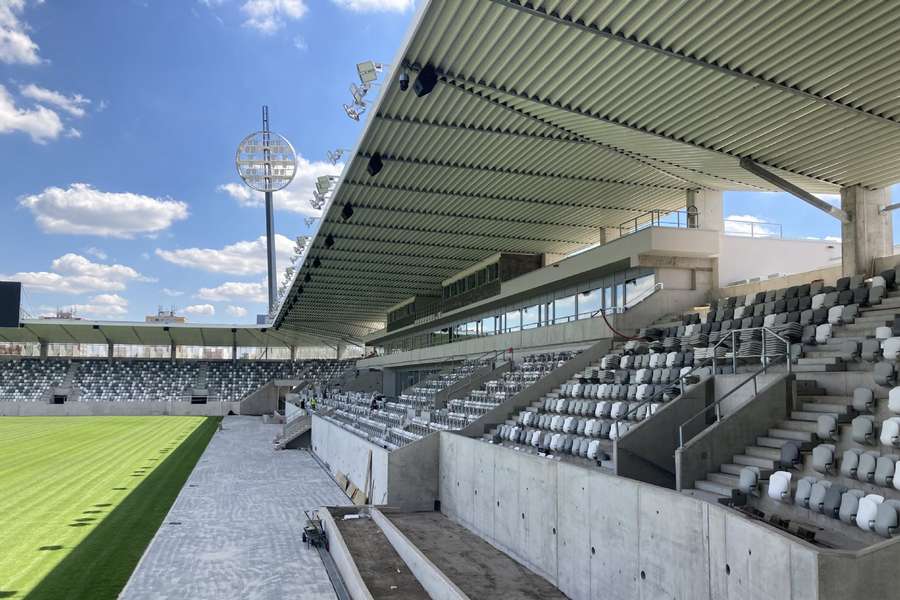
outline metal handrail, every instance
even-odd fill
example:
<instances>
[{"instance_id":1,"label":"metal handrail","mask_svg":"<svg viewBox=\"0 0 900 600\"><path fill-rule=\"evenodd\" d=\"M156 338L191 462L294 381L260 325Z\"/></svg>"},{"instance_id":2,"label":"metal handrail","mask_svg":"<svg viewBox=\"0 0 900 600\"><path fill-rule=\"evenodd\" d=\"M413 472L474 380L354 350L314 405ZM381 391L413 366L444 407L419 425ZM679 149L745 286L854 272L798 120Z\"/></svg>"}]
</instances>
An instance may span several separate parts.
<instances>
[{"instance_id":1,"label":"metal handrail","mask_svg":"<svg viewBox=\"0 0 900 600\"><path fill-rule=\"evenodd\" d=\"M764 365L739 384L727 392L720 398L712 404L705 407L683 422L679 427L679 448L683 448L684 444L684 427L698 417L707 413L709 409L714 407L716 410L716 422L721 421L721 405L723 401L752 380L754 385L754 398L758 393L757 377L767 371L768 363Z\"/></svg>"},{"instance_id":2,"label":"metal handrail","mask_svg":"<svg viewBox=\"0 0 900 600\"><path fill-rule=\"evenodd\" d=\"M637 297L633 302L632 307L637 304L645 300L652 295L664 289L664 284L661 282L656 282L654 286ZM631 307L625 307L624 305L621 307L611 307L601 308L589 314L589 318L594 318L601 313L606 314L610 314L606 311L611 311L611 314L621 314Z\"/></svg>"},{"instance_id":3,"label":"metal handrail","mask_svg":"<svg viewBox=\"0 0 900 600\"><path fill-rule=\"evenodd\" d=\"M791 369L790 354L791 342L766 327L750 328L731 330L732 350L733 358L732 365L733 373L737 374L737 356L734 350L736 338L735 334L742 332L759 330L763 332L762 347L762 354L742 357L743 358L761 358L764 363L764 368L767 367L765 347L765 334L769 333L786 344L786 355L789 373ZM615 420L614 425L617 435L620 431L619 424L635 414L644 406L651 404L660 399L665 393L665 387L663 390L655 393L648 399L642 401L630 409L623 415ZM670 382L667 387L678 384L680 388L679 396L684 393L684 380L697 371L711 365L707 364L701 364L696 366L688 372L681 375L674 381ZM712 346L712 356L706 358L705 361L711 361L714 376L717 369L715 349L729 338L725 336ZM770 355L769 358L782 355Z\"/></svg>"},{"instance_id":4,"label":"metal handrail","mask_svg":"<svg viewBox=\"0 0 900 600\"><path fill-rule=\"evenodd\" d=\"M791 352L791 342L767 327L732 330L736 332L760 329L763 333L762 342L762 355L747 356L743 358L761 358L763 364L761 368L756 371L713 403L705 407L684 421L679 427L679 448L684 447L684 427L698 417L707 413L711 407L716 409L716 422L721 421L721 405L723 401L752 380L754 387L754 398L758 393L757 377L766 372L770 364L767 359L781 356L785 358L788 373L792 373ZM767 354L765 350L765 336L768 333L785 344L785 354ZM732 350L733 373L736 373L736 362L738 357L734 351L734 343L733 341ZM736 337L732 334L732 340ZM715 360L715 353L712 358Z\"/></svg>"},{"instance_id":5,"label":"metal handrail","mask_svg":"<svg viewBox=\"0 0 900 600\"><path fill-rule=\"evenodd\" d=\"M652 227L660 227L691 228L690 212L681 210L652 210L626 221L620 224L617 228L621 237ZM664 221L663 219L671 215L676 216L674 221Z\"/></svg>"}]
</instances>

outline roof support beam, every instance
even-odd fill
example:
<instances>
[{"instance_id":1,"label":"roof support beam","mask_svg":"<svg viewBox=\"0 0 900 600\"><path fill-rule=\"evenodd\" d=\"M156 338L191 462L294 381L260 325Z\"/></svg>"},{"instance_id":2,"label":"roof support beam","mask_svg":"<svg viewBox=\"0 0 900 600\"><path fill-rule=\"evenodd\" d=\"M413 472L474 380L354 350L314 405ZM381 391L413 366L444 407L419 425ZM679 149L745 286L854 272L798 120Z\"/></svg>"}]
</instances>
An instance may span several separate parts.
<instances>
[{"instance_id":1,"label":"roof support beam","mask_svg":"<svg viewBox=\"0 0 900 600\"><path fill-rule=\"evenodd\" d=\"M688 185L676 186L669 186L649 184L638 184L621 180L611 180L606 178L538 172L530 173L502 167L456 164L438 161L409 158L381 154L382 159L386 161L419 166L477 171L493 174L502 174L527 177L535 177L548 178L554 180L565 180L583 183L592 183L622 185L644 188L672 190L680 190L691 189ZM372 155L368 153L360 152L359 156L370 160Z\"/></svg>"},{"instance_id":2,"label":"roof support beam","mask_svg":"<svg viewBox=\"0 0 900 600\"><path fill-rule=\"evenodd\" d=\"M642 126L637 126L612 117L591 113L568 106L559 101L551 101L533 96L514 90L506 90L494 84L477 80L473 77L438 70L440 80L447 84L474 94L488 101L497 103L501 106L506 106L483 94L467 89L461 82L474 87L484 88L496 94L554 109L564 113L576 115L614 125L671 142L675 142L725 156L738 157L734 153L709 147L709 146L692 142L686 142L673 135L661 133ZM721 180L747 187L754 187L751 183L733 180L722 176L698 171L684 166L672 165L674 167L695 172L704 176ZM696 187L705 187L696 182L692 182L657 167L662 172L677 179L691 183ZM520 114L530 114L520 109L510 108ZM662 162L658 159L643 159L648 165L651 160ZM820 180L832 184L837 185L834 181ZM565 131L570 131L562 126L558 126ZM540 120L545 123L553 123L548 121Z\"/></svg>"},{"instance_id":3,"label":"roof support beam","mask_svg":"<svg viewBox=\"0 0 900 600\"><path fill-rule=\"evenodd\" d=\"M560 201L551 201L529 198L490 194L455 191L446 191L434 188L414 188L407 186L368 183L346 179L342 185L357 186L363 188L411 193L432 194L446 197L456 197L477 200L490 200L564 208L583 208L593 210L612 210L644 214L648 210L623 207L617 207L579 203L564 199ZM677 189L673 188L672 192L678 192L680 200L684 198L682 194L687 188ZM613 185L631 187L633 184L623 183L609 183Z\"/></svg>"},{"instance_id":4,"label":"roof support beam","mask_svg":"<svg viewBox=\"0 0 900 600\"><path fill-rule=\"evenodd\" d=\"M844 211L822 200L811 193L785 180L776 174L768 170L746 156L740 159L740 166L747 171L786 192L791 194L824 212L838 219L843 223L849 223L851 220L848 214Z\"/></svg>"},{"instance_id":5,"label":"roof support beam","mask_svg":"<svg viewBox=\"0 0 900 600\"><path fill-rule=\"evenodd\" d=\"M652 52L683 62L755 84L764 86L854 114L883 124L900 125L900 121L865 109L852 106L836 100L814 94L794 86L726 67L717 63L704 60L654 44L629 37L622 33L575 21L570 16L562 16L556 13L549 14L543 10L523 5L521 0L489 0L496 4L519 11L532 16L541 18L553 23L572 28L647 51Z\"/></svg>"}]
</instances>

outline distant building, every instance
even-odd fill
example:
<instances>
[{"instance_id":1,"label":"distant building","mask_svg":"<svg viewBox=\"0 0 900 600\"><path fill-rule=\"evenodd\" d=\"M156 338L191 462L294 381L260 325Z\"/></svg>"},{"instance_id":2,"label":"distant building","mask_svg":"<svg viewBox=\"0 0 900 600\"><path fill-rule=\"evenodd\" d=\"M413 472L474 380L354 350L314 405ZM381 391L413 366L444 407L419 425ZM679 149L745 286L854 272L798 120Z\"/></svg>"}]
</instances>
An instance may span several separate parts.
<instances>
[{"instance_id":1,"label":"distant building","mask_svg":"<svg viewBox=\"0 0 900 600\"><path fill-rule=\"evenodd\" d=\"M77 315L74 307L70 309L63 309L57 308L55 314L45 314L40 316L41 319L68 320L83 320L83 318Z\"/></svg>"},{"instance_id":2,"label":"distant building","mask_svg":"<svg viewBox=\"0 0 900 600\"><path fill-rule=\"evenodd\" d=\"M166 324L181 323L187 323L187 319L183 316L176 315L174 307L169 310L163 310L161 306L156 315L150 315L145 317L145 322L148 323Z\"/></svg>"}]
</instances>

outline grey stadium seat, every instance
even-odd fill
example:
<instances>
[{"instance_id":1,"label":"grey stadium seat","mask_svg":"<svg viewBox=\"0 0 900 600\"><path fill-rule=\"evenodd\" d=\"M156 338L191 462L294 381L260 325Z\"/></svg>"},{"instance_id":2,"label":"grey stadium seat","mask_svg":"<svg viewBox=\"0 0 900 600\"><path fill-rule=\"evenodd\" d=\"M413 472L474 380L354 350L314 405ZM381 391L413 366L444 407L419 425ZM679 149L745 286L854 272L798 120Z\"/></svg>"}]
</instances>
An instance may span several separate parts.
<instances>
[{"instance_id":1,"label":"grey stadium seat","mask_svg":"<svg viewBox=\"0 0 900 600\"><path fill-rule=\"evenodd\" d=\"M874 418L869 415L860 415L851 421L852 431L852 439L860 444L872 444L875 438L875 427Z\"/></svg>"},{"instance_id":2,"label":"grey stadium seat","mask_svg":"<svg viewBox=\"0 0 900 600\"><path fill-rule=\"evenodd\" d=\"M852 489L845 492L842 496L839 511L839 519L843 522L849 524L855 523L858 510L859 500L865 495L862 490Z\"/></svg>"},{"instance_id":3,"label":"grey stadium seat","mask_svg":"<svg viewBox=\"0 0 900 600\"><path fill-rule=\"evenodd\" d=\"M871 412L874 405L874 393L870 388L860 387L853 391L852 408L857 412Z\"/></svg>"},{"instance_id":4,"label":"grey stadium seat","mask_svg":"<svg viewBox=\"0 0 900 600\"><path fill-rule=\"evenodd\" d=\"M812 468L823 474L829 474L833 472L835 463L835 446L828 444L820 444L813 449L812 456Z\"/></svg>"},{"instance_id":5,"label":"grey stadium seat","mask_svg":"<svg viewBox=\"0 0 900 600\"><path fill-rule=\"evenodd\" d=\"M900 505L897 500L886 500L878 505L875 519L874 528L875 532L885 537L890 537L897 531L898 525L898 509Z\"/></svg>"},{"instance_id":6,"label":"grey stadium seat","mask_svg":"<svg viewBox=\"0 0 900 600\"><path fill-rule=\"evenodd\" d=\"M822 513L824 505L824 501L828 490L831 485L831 482L827 480L820 480L812 485L808 502L810 510Z\"/></svg>"},{"instance_id":7,"label":"grey stadium seat","mask_svg":"<svg viewBox=\"0 0 900 600\"><path fill-rule=\"evenodd\" d=\"M858 466L860 458L863 453L859 448L852 448L845 451L843 454L841 462L840 471L841 475L848 478L856 478Z\"/></svg>"},{"instance_id":8,"label":"grey stadium seat","mask_svg":"<svg viewBox=\"0 0 900 600\"><path fill-rule=\"evenodd\" d=\"M877 459L874 477L874 482L878 485L884 487L891 487L895 468L895 463L894 459L888 456L881 456Z\"/></svg>"},{"instance_id":9,"label":"grey stadium seat","mask_svg":"<svg viewBox=\"0 0 900 600\"><path fill-rule=\"evenodd\" d=\"M835 416L829 414L818 416L817 423L817 429L816 433L818 438L822 440L834 440L837 432L837 420Z\"/></svg>"},{"instance_id":10,"label":"grey stadium seat","mask_svg":"<svg viewBox=\"0 0 900 600\"><path fill-rule=\"evenodd\" d=\"M857 472L856 476L859 481L871 483L874 481L874 475L877 464L877 455L870 452L864 452L859 457L859 462L857 468Z\"/></svg>"},{"instance_id":11,"label":"grey stadium seat","mask_svg":"<svg viewBox=\"0 0 900 600\"><path fill-rule=\"evenodd\" d=\"M838 484L833 483L826 492L823 502L822 513L831 518L838 518L843 495L847 490L847 488Z\"/></svg>"}]
</instances>

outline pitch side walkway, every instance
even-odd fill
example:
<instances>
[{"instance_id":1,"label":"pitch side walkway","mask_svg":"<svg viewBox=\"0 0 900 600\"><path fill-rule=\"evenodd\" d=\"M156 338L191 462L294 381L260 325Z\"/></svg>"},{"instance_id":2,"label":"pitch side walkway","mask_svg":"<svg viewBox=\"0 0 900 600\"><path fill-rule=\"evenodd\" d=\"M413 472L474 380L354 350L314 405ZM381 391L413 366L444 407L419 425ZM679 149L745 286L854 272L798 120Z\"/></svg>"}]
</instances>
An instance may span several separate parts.
<instances>
[{"instance_id":1,"label":"pitch side walkway","mask_svg":"<svg viewBox=\"0 0 900 600\"><path fill-rule=\"evenodd\" d=\"M343 493L306 451L273 451L272 441L281 426L262 424L260 417L228 416L223 423L224 431L217 431L120 596L123 600L225 600L230 599L257 600L296 598L315 600L336 598L316 550L306 548L301 539L305 509L350 504Z\"/></svg>"}]
</instances>

